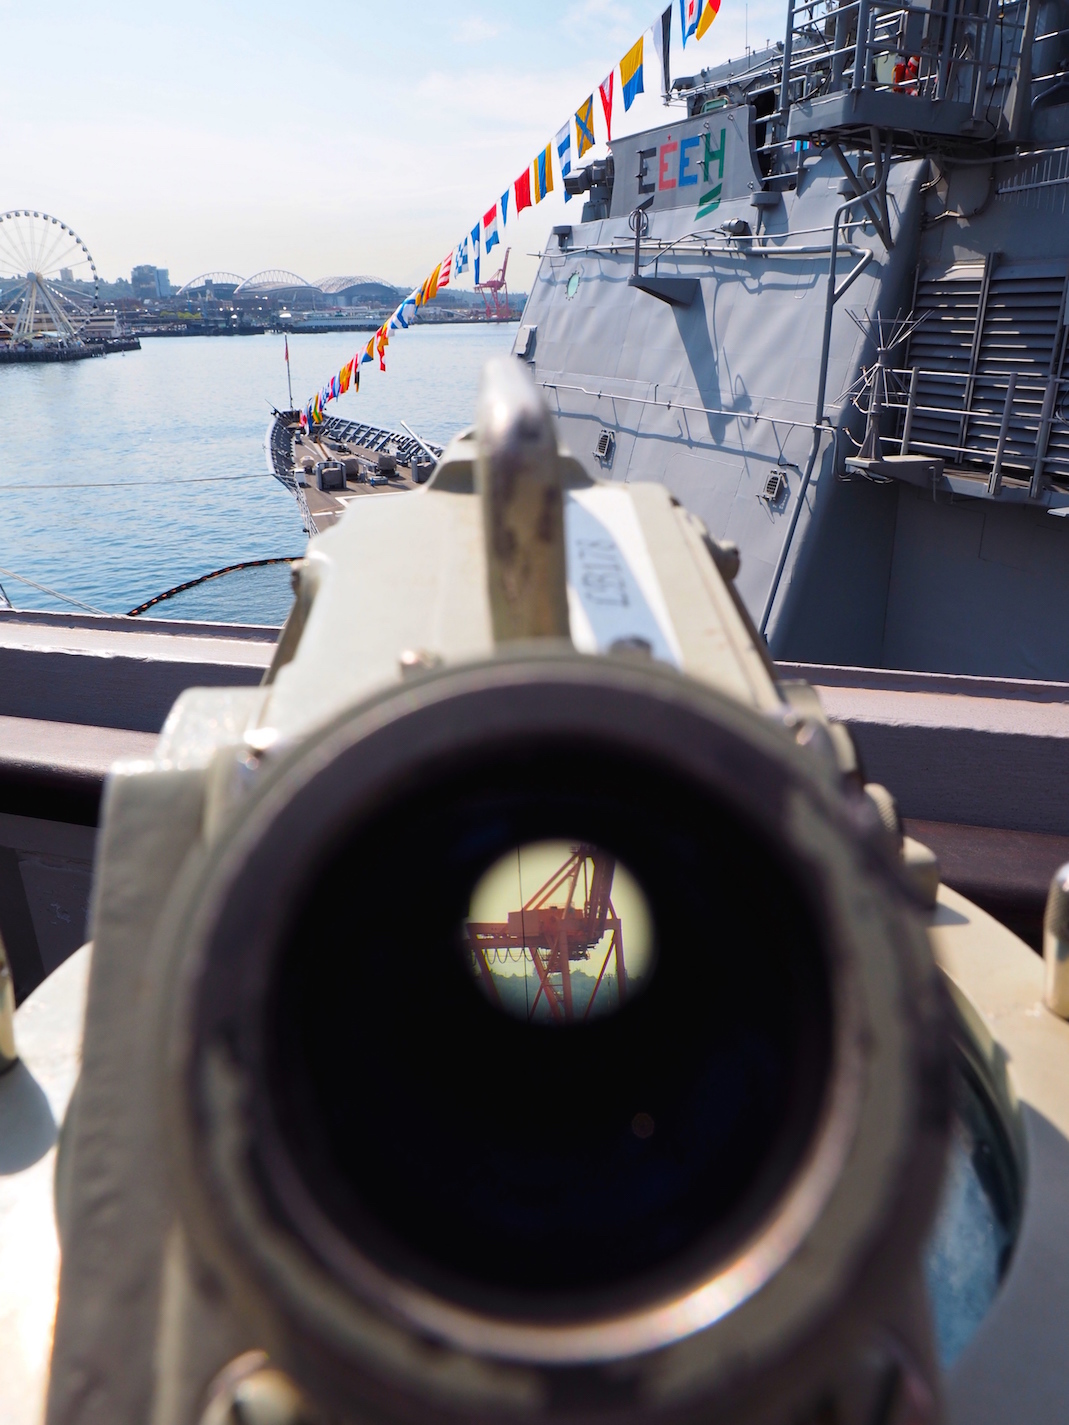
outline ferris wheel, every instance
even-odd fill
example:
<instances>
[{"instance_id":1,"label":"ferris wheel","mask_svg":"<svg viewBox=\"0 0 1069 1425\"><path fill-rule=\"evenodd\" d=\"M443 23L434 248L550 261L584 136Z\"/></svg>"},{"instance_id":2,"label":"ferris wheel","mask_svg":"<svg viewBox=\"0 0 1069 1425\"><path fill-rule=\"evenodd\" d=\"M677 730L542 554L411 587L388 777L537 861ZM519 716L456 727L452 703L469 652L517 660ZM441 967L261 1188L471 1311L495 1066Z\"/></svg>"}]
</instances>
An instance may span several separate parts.
<instances>
[{"instance_id":1,"label":"ferris wheel","mask_svg":"<svg viewBox=\"0 0 1069 1425\"><path fill-rule=\"evenodd\" d=\"M29 210L12 210L0 213L0 341L11 344L76 342L81 331L96 313L99 299L99 281L95 264L85 244L69 225L46 213Z\"/></svg>"}]
</instances>

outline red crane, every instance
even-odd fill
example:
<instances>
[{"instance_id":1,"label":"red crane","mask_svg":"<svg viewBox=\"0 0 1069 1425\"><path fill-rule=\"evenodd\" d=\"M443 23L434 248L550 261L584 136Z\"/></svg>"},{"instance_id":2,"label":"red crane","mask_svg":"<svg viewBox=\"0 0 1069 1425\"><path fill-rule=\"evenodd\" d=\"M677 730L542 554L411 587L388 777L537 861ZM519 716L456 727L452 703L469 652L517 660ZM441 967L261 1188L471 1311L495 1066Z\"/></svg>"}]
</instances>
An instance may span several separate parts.
<instances>
[{"instance_id":1,"label":"red crane","mask_svg":"<svg viewBox=\"0 0 1069 1425\"><path fill-rule=\"evenodd\" d=\"M588 1018L611 959L615 959L617 995L621 1005L627 995L622 927L611 900L616 858L596 846L580 843L569 857L518 911L510 911L505 922L468 922L467 931L475 967L492 1002L502 1004L491 966L497 952L517 951L530 957L539 980L538 990L527 1016L532 1019L543 994L554 1022L570 1022L575 1018L570 967L572 962L588 960L609 930L610 937L593 990L580 1018ZM548 905L549 899L564 889L565 905ZM584 883L582 906L575 905L581 875Z\"/></svg>"},{"instance_id":2,"label":"red crane","mask_svg":"<svg viewBox=\"0 0 1069 1425\"><path fill-rule=\"evenodd\" d=\"M508 292L505 278L508 260L511 249L507 247L502 266L494 277L476 285L475 290L482 293L486 307L487 320L506 321L510 316Z\"/></svg>"}]
</instances>

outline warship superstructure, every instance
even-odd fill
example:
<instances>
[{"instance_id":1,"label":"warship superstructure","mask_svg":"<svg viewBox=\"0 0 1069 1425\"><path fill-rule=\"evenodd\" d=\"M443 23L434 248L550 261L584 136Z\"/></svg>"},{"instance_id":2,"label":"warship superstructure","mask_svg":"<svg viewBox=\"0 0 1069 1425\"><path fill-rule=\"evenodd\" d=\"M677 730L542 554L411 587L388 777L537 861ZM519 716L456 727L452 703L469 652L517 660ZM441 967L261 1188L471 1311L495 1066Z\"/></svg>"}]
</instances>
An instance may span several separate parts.
<instances>
[{"instance_id":1,"label":"warship superstructure","mask_svg":"<svg viewBox=\"0 0 1069 1425\"><path fill-rule=\"evenodd\" d=\"M611 156L566 177L570 193L585 200L575 223L554 229L517 336L516 353L530 363L572 451L603 479L661 481L718 536L741 547L740 592L779 660L1055 682L1066 678L1069 624L1053 615L1069 591L1069 394L1065 363L1069 222L1069 7L1064 0L951 0L945 5L791 3L784 42L676 83L666 126L613 142Z\"/></svg>"}]
</instances>

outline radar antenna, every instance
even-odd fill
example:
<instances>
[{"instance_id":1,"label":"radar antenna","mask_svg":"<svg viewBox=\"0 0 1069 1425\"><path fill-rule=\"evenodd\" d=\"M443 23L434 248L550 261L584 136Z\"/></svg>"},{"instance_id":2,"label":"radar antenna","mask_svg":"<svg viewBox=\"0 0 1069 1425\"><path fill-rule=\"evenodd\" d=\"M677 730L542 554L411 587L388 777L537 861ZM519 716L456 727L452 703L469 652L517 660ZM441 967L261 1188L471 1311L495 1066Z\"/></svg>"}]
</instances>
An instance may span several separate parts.
<instances>
[{"instance_id":1,"label":"radar antenna","mask_svg":"<svg viewBox=\"0 0 1069 1425\"><path fill-rule=\"evenodd\" d=\"M866 418L865 432L857 456L858 461L880 462L882 456L880 427L883 413L886 409L899 410L904 409L909 392L909 373L893 365L893 353L909 339L928 314L910 318L872 318L865 312L863 321L852 310L847 313L867 338L876 344L876 361L863 368L858 380L843 394Z\"/></svg>"}]
</instances>

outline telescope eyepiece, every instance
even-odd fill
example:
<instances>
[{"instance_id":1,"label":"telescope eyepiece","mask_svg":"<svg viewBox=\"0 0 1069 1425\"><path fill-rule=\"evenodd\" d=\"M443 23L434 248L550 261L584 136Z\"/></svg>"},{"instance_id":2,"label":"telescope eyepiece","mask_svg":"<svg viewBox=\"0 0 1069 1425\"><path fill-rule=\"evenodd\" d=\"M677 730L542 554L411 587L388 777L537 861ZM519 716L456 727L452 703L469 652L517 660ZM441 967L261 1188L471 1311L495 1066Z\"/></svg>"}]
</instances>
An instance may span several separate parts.
<instances>
[{"instance_id":1,"label":"telescope eyepiece","mask_svg":"<svg viewBox=\"0 0 1069 1425\"><path fill-rule=\"evenodd\" d=\"M739 1331L770 1371L833 1318L848 1324L861 1259L893 1271L903 1243L920 1233L941 1172L945 1087L939 997L926 968L924 941L881 847L781 728L648 661L549 654L440 671L337 722L267 775L217 863L204 869L183 934L184 988L168 1039L178 1087L171 1103L176 1166L185 1184L190 1232L278 1324L299 1361L304 1351L335 1384L337 1401L384 1399L448 1419L450 1371L467 1361L478 1408L502 1416L501 1382L551 1382L575 1369L643 1374L663 1353L682 1352L679 1390L711 1402L728 1387ZM407 1360L402 1371L374 1344L382 1331ZM808 1276L791 1265L809 1251L823 1264Z\"/></svg>"}]
</instances>

